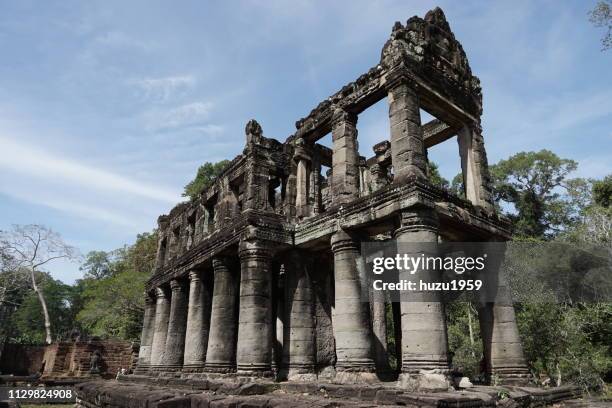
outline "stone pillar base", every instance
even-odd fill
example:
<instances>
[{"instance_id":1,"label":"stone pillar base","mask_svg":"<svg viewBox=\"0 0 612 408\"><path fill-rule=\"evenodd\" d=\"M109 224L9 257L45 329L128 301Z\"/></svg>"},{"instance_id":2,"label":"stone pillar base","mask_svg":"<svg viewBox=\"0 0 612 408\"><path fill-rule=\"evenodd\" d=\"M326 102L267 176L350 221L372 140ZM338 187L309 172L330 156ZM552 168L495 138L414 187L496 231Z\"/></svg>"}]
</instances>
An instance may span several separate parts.
<instances>
[{"instance_id":1,"label":"stone pillar base","mask_svg":"<svg viewBox=\"0 0 612 408\"><path fill-rule=\"evenodd\" d=\"M498 367L493 369L489 381L491 385L502 385L523 386L528 384L531 379L531 374L525 366L515 366L513 367Z\"/></svg>"},{"instance_id":2,"label":"stone pillar base","mask_svg":"<svg viewBox=\"0 0 612 408\"><path fill-rule=\"evenodd\" d=\"M314 366L305 366L289 367L287 372L286 377L288 381L304 382L315 381L317 380L317 376L314 370Z\"/></svg>"},{"instance_id":3,"label":"stone pillar base","mask_svg":"<svg viewBox=\"0 0 612 408\"><path fill-rule=\"evenodd\" d=\"M214 373L236 373L236 366L230 363L214 362L206 362L204 369L205 372Z\"/></svg>"},{"instance_id":4,"label":"stone pillar base","mask_svg":"<svg viewBox=\"0 0 612 408\"><path fill-rule=\"evenodd\" d=\"M363 371L359 371L337 370L333 382L341 384L364 384L380 382L377 376L374 372Z\"/></svg>"},{"instance_id":5,"label":"stone pillar base","mask_svg":"<svg viewBox=\"0 0 612 408\"><path fill-rule=\"evenodd\" d=\"M181 371L183 366L181 365L152 365L150 368L150 372L163 373L172 373L179 372Z\"/></svg>"},{"instance_id":6,"label":"stone pillar base","mask_svg":"<svg viewBox=\"0 0 612 408\"><path fill-rule=\"evenodd\" d=\"M417 373L400 373L397 383L397 387L408 391L415 392L425 391L430 392L445 392L452 388L447 372L444 370L422 370Z\"/></svg>"},{"instance_id":7,"label":"stone pillar base","mask_svg":"<svg viewBox=\"0 0 612 408\"><path fill-rule=\"evenodd\" d=\"M139 375L143 375L150 371L150 364L140 364L135 368L134 373L134 374Z\"/></svg>"},{"instance_id":8,"label":"stone pillar base","mask_svg":"<svg viewBox=\"0 0 612 408\"><path fill-rule=\"evenodd\" d=\"M203 363L193 363L189 364L184 364L182 370L183 372L188 373L195 373L204 372L205 370L205 364Z\"/></svg>"}]
</instances>

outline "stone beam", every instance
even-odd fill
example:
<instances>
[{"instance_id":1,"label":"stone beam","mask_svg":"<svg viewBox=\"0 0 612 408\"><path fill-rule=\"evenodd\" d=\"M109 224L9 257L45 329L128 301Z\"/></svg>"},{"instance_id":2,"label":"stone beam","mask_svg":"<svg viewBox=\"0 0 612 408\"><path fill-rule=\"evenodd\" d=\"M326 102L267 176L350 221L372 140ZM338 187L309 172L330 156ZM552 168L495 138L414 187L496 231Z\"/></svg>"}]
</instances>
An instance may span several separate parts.
<instances>
[{"instance_id":1,"label":"stone beam","mask_svg":"<svg viewBox=\"0 0 612 408\"><path fill-rule=\"evenodd\" d=\"M438 119L434 119L422 125L423 138L425 147L429 148L447 140L457 134L457 129ZM391 150L387 150L383 152L367 159L367 165L370 166L376 164L391 165ZM376 151L376 146L383 145L385 141L375 144L375 149Z\"/></svg>"}]
</instances>

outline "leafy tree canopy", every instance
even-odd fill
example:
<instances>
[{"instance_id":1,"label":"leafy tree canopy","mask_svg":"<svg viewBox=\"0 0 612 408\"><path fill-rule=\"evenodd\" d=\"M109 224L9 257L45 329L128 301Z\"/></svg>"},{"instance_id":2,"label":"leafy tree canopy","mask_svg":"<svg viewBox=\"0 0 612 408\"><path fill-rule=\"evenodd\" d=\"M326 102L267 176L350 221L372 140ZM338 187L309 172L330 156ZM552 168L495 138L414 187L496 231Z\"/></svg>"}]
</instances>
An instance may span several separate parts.
<instances>
[{"instance_id":1,"label":"leafy tree canopy","mask_svg":"<svg viewBox=\"0 0 612 408\"><path fill-rule=\"evenodd\" d=\"M157 232L140 234L134 244L104 255L97 252L88 254L87 268L84 279L78 282L82 295L82 306L76 318L79 323L91 334L102 337L111 337L132 340L138 339L140 335L144 305L143 295L146 282L154 268L157 240ZM91 267L102 264L103 268L93 268L94 271L109 271L101 274L90 273Z\"/></svg>"},{"instance_id":2,"label":"leafy tree canopy","mask_svg":"<svg viewBox=\"0 0 612 408\"><path fill-rule=\"evenodd\" d=\"M200 166L197 172L195 179L188 183L185 187L182 195L185 197L189 197L193 199L197 198L199 194L212 184L216 177L229 165L230 161L228 160L222 160L215 163L207 162Z\"/></svg>"},{"instance_id":3,"label":"leafy tree canopy","mask_svg":"<svg viewBox=\"0 0 612 408\"><path fill-rule=\"evenodd\" d=\"M494 186L494 197L497 203L511 205L516 212L508 215L513 219L516 234L529 237L544 237L552 235L572 220L573 209L571 203L565 192L567 188L567 176L577 168L577 163L573 160L561 158L549 150L542 150L538 152L520 152L490 167L491 174Z\"/></svg>"}]
</instances>

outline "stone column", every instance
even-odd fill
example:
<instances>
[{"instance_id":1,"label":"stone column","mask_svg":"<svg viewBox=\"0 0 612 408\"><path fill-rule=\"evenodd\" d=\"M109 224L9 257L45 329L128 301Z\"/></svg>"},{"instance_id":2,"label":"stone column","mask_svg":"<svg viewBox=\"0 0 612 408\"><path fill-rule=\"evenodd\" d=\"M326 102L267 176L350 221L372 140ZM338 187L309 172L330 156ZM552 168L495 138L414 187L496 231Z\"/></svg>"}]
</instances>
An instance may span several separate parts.
<instances>
[{"instance_id":1,"label":"stone column","mask_svg":"<svg viewBox=\"0 0 612 408\"><path fill-rule=\"evenodd\" d=\"M362 298L358 257L360 256L357 243L346 231L340 230L331 237L331 245L334 257L335 307L333 311L333 327L336 344L337 365L336 381L346 383L372 382L377 380L374 371L374 362L372 358L372 336L369 315L369 305L367 301L368 293Z\"/></svg>"},{"instance_id":2,"label":"stone column","mask_svg":"<svg viewBox=\"0 0 612 408\"><path fill-rule=\"evenodd\" d=\"M209 338L205 365L206 371L215 372L232 372L235 368L235 363L236 337L237 329L236 325L237 277L230 269L227 258L218 257L213 259L214 278Z\"/></svg>"},{"instance_id":3,"label":"stone column","mask_svg":"<svg viewBox=\"0 0 612 408\"><path fill-rule=\"evenodd\" d=\"M270 264L271 256L269 249L261 242L256 240L243 240L240 244L239 254L241 267L238 337L237 350L237 373L249 375L271 375L272 345L272 307L271 303L272 281Z\"/></svg>"},{"instance_id":4,"label":"stone column","mask_svg":"<svg viewBox=\"0 0 612 408\"><path fill-rule=\"evenodd\" d=\"M503 255L491 256L499 247L482 250L489 255L486 268L487 276L481 278L492 291L487 290L480 295L488 297L480 302L478 311L483 343L483 348L486 366L486 378L488 382L511 385L524 385L529 381L530 375L526 362L518 329L510 290L503 272L499 270ZM501 243L496 243L492 245L501 245Z\"/></svg>"},{"instance_id":5,"label":"stone column","mask_svg":"<svg viewBox=\"0 0 612 408\"><path fill-rule=\"evenodd\" d=\"M155 329L155 317L156 303L154 298L153 298L147 294L145 296L145 305L142 331L137 366L136 373L143 373L147 371L151 364L151 352L153 337Z\"/></svg>"},{"instance_id":6,"label":"stone column","mask_svg":"<svg viewBox=\"0 0 612 408\"><path fill-rule=\"evenodd\" d=\"M170 300L166 288L158 287L155 292L156 297L155 320L155 325L151 350L151 364L153 367L158 366L162 363L163 353L164 355L167 334L170 310Z\"/></svg>"},{"instance_id":7,"label":"stone column","mask_svg":"<svg viewBox=\"0 0 612 408\"><path fill-rule=\"evenodd\" d=\"M332 194L332 205L345 203L359 197L359 161L357 135L357 115L346 111L340 108L336 108L333 114L332 121L332 136L333 142L332 171L333 175L331 188Z\"/></svg>"},{"instance_id":8,"label":"stone column","mask_svg":"<svg viewBox=\"0 0 612 408\"><path fill-rule=\"evenodd\" d=\"M188 306L186 289L184 284L177 279L173 279L170 283L172 294L168 326L168 332L166 340L164 355L162 361L163 371L176 371L182 368L184 352L187 315L187 306Z\"/></svg>"},{"instance_id":9,"label":"stone column","mask_svg":"<svg viewBox=\"0 0 612 408\"><path fill-rule=\"evenodd\" d=\"M420 115L420 106L414 83L402 77L390 84L388 92L390 128L390 138L392 154L392 163L394 175L394 183L403 184L409 176L415 176L426 179L427 168Z\"/></svg>"},{"instance_id":10,"label":"stone column","mask_svg":"<svg viewBox=\"0 0 612 408\"><path fill-rule=\"evenodd\" d=\"M288 368L287 379L297 381L310 381L316 379L315 368L315 343L314 296L310 277L308 271L308 255L292 250L286 263L285 276L285 289L287 309L285 315L287 319L284 334L284 366Z\"/></svg>"},{"instance_id":11,"label":"stone column","mask_svg":"<svg viewBox=\"0 0 612 408\"><path fill-rule=\"evenodd\" d=\"M308 171L309 163L312 159L304 147L304 143L302 139L299 139L295 148L294 157L297 162L296 191L296 213L298 217L305 217L310 215L310 209L308 204L309 200L309 180L310 176Z\"/></svg>"},{"instance_id":12,"label":"stone column","mask_svg":"<svg viewBox=\"0 0 612 408\"><path fill-rule=\"evenodd\" d=\"M447 377L449 370L448 345L444 306L440 292L411 292L402 294L401 304L402 364L398 385L409 390L446 390L449 385ZM395 233L399 254L406 254L410 256L437 256L438 222L435 210L428 208L414 208L401 213L401 226ZM441 282L441 271L420 269L414 274L406 270L399 270L399 279L411 280L418 284L421 280L427 282Z\"/></svg>"},{"instance_id":13,"label":"stone column","mask_svg":"<svg viewBox=\"0 0 612 408\"><path fill-rule=\"evenodd\" d=\"M482 135L481 129L479 124L465 125L459 132L457 138L459 146L464 187L466 197L471 203L484 209L490 212L494 210L491 192L491 183L488 168L487 158Z\"/></svg>"},{"instance_id":14,"label":"stone column","mask_svg":"<svg viewBox=\"0 0 612 408\"><path fill-rule=\"evenodd\" d=\"M376 369L379 378L386 378L393 373L392 372L388 359L389 357L387 347L387 326L386 313L385 292L379 291L371 290L371 307L372 327L374 346L374 357Z\"/></svg>"},{"instance_id":15,"label":"stone column","mask_svg":"<svg viewBox=\"0 0 612 408\"><path fill-rule=\"evenodd\" d=\"M189 299L185 344L185 348L183 370L191 372L200 371L204 368L209 334L210 316L210 294L209 289L204 286L200 276L200 272L194 270L189 273L190 282Z\"/></svg>"}]
</instances>

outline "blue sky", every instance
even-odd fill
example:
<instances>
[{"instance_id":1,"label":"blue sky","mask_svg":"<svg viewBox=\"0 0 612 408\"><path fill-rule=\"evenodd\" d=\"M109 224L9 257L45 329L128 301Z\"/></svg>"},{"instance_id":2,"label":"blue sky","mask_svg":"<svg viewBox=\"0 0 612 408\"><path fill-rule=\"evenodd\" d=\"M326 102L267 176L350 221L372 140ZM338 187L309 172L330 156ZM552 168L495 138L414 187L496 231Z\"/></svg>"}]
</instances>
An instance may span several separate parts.
<instances>
[{"instance_id":1,"label":"blue sky","mask_svg":"<svg viewBox=\"0 0 612 408\"><path fill-rule=\"evenodd\" d=\"M481 78L484 92L483 129L491 164L518 151L548 149L579 162L577 176L600 177L612 172L612 51L600 52L601 30L589 24L587 13L596 1L355 1L337 2L279 1L210 2L198 1L23 1L1 1L0 37L0 230L14 224L41 223L51 227L84 253L94 249L110 250L132 242L137 233L154 229L157 216L168 211L180 198L181 189L193 176L200 163L234 157L244 146L244 125L251 117L259 120L266 136L283 140L295 130L295 121L308 113L317 104L378 62L381 50L393 24L440 5L469 58L473 72ZM371 156L371 145L388 137L387 107L383 101L361 115L358 125L361 154ZM429 152L445 177L452 178L459 168L456 142L450 140ZM55 277L70 283L81 276L77 264L57 263L48 268Z\"/></svg>"}]
</instances>

